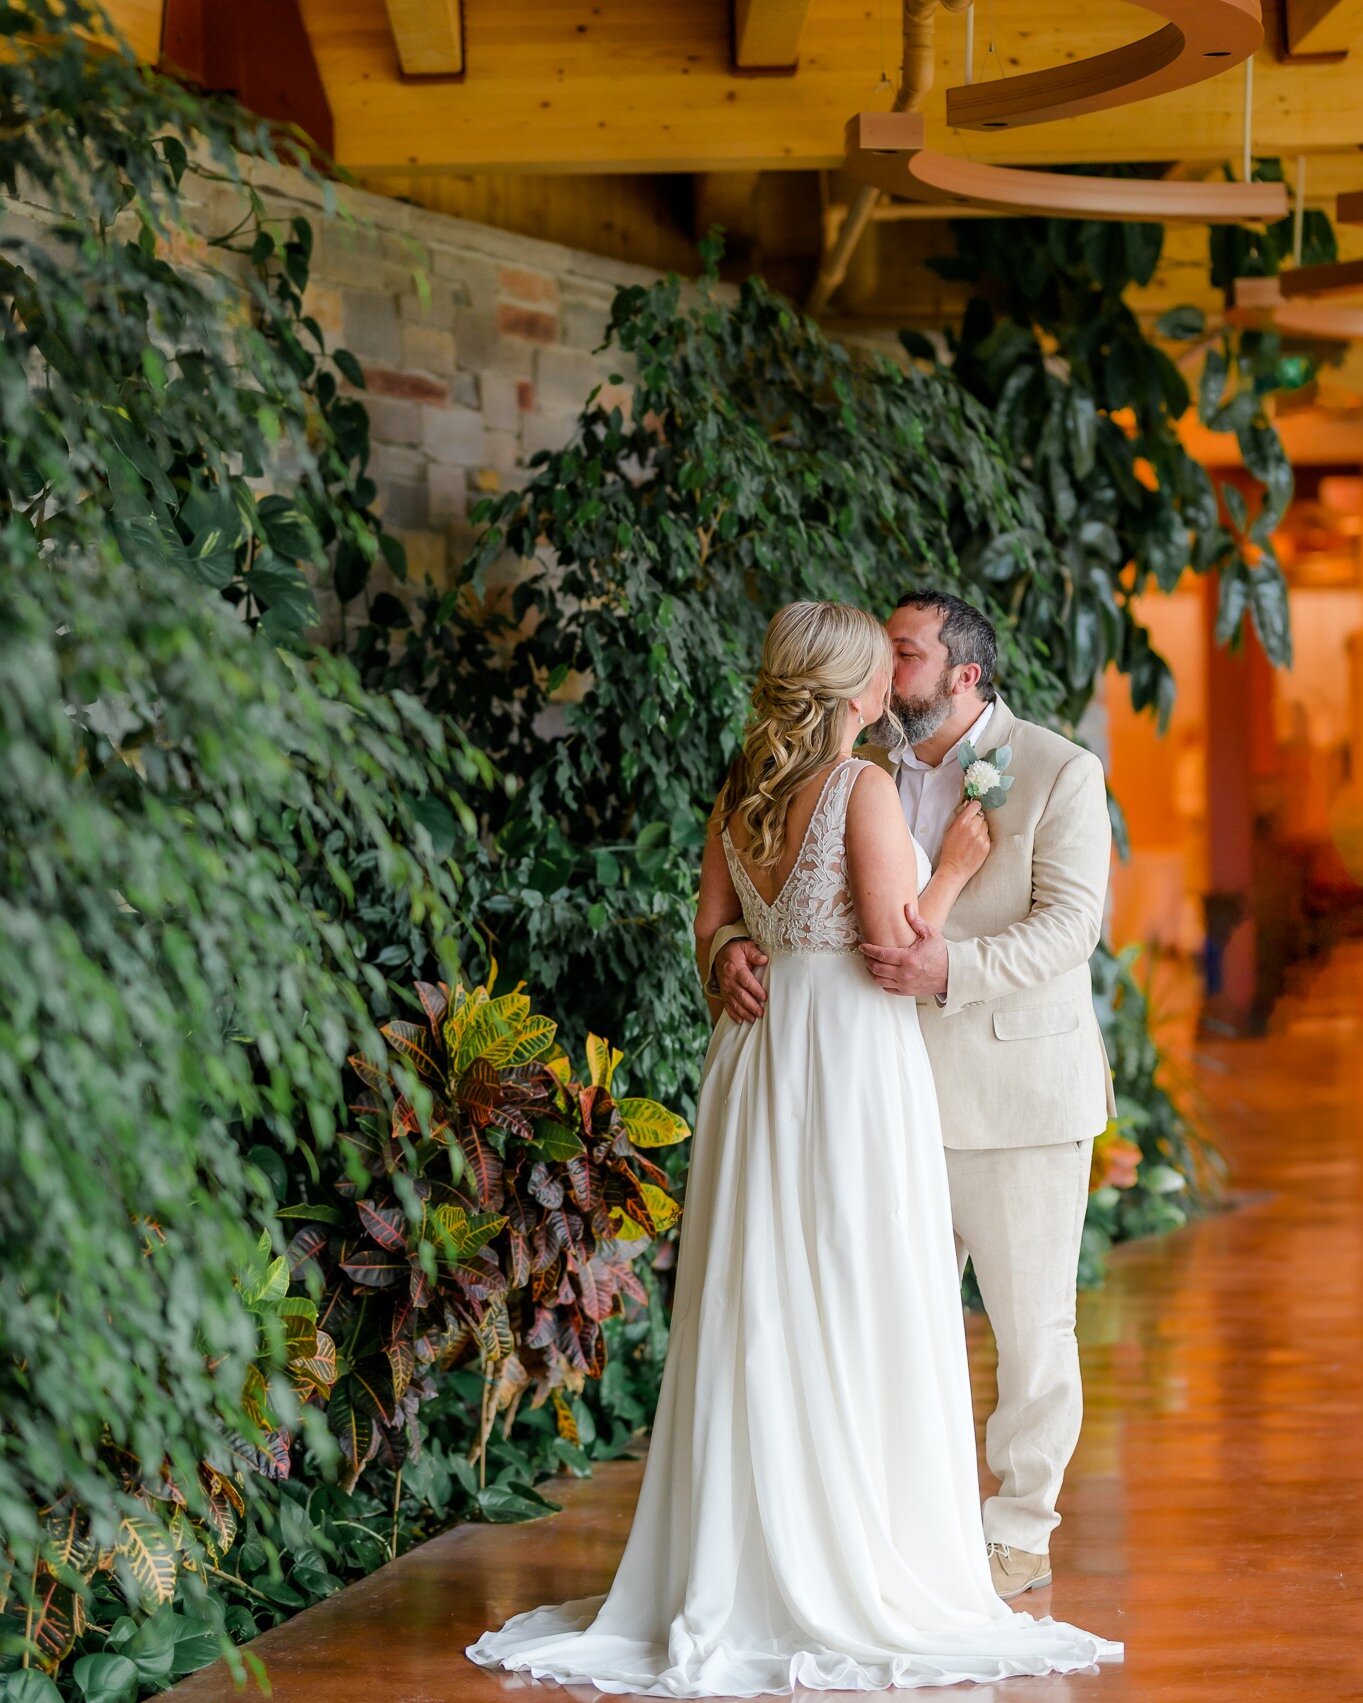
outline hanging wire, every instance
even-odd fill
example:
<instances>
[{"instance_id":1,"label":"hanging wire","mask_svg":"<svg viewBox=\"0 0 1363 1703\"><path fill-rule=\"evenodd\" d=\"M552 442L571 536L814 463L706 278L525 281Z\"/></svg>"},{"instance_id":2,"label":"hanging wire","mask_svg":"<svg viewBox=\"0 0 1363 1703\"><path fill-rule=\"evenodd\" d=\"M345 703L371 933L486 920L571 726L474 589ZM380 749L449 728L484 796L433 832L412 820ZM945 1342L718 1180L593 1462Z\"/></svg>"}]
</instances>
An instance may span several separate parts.
<instances>
[{"instance_id":1,"label":"hanging wire","mask_svg":"<svg viewBox=\"0 0 1363 1703\"><path fill-rule=\"evenodd\" d=\"M1254 56L1251 52L1245 61L1242 166L1242 180L1247 183L1251 182L1253 173L1252 146L1253 76Z\"/></svg>"},{"instance_id":2,"label":"hanging wire","mask_svg":"<svg viewBox=\"0 0 1363 1703\"><path fill-rule=\"evenodd\" d=\"M974 16L975 10L973 2L965 11L965 47L964 84L971 85L974 81Z\"/></svg>"},{"instance_id":3,"label":"hanging wire","mask_svg":"<svg viewBox=\"0 0 1363 1703\"><path fill-rule=\"evenodd\" d=\"M1007 71L997 45L996 16L996 0L988 0L988 13L986 21L986 28L988 38L985 59L985 67L986 73L992 60L999 78L1006 78Z\"/></svg>"},{"instance_id":4,"label":"hanging wire","mask_svg":"<svg viewBox=\"0 0 1363 1703\"><path fill-rule=\"evenodd\" d=\"M879 0L878 8L880 53L880 77L872 92L873 96L883 89L889 91L893 96L895 87L888 76L886 60L884 0Z\"/></svg>"}]
</instances>

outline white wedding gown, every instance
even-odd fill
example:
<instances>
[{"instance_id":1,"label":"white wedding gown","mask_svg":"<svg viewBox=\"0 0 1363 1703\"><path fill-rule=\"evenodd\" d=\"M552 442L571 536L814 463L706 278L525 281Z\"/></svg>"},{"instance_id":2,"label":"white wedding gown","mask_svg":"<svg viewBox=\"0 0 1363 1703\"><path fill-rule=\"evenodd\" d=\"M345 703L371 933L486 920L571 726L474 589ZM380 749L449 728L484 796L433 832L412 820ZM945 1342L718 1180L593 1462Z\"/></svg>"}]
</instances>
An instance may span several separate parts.
<instances>
[{"instance_id":1,"label":"white wedding gown","mask_svg":"<svg viewBox=\"0 0 1363 1703\"><path fill-rule=\"evenodd\" d=\"M913 1001L881 992L863 965L844 864L846 802L862 762L849 758L830 774L792 873L772 906L761 900L725 836L725 851L749 932L769 956L766 1015L751 1026L720 1019L707 1056L687 1184L671 1342L640 1498L625 1553L608 1594L521 1613L468 1648L473 1661L606 1692L671 1697L742 1697L804 1688L871 1690L1070 1672L1121 1657L1123 1647L1063 1623L1011 1612L993 1592L982 1529L964 1332L937 1101Z\"/></svg>"}]
</instances>

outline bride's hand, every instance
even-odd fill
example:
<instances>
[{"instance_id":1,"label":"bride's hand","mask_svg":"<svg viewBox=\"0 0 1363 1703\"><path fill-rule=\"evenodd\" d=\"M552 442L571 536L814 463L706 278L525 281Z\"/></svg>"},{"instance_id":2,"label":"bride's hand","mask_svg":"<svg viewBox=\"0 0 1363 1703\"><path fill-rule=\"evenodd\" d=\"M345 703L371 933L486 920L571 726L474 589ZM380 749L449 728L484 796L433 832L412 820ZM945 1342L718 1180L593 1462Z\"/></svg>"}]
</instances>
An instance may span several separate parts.
<instances>
[{"instance_id":1,"label":"bride's hand","mask_svg":"<svg viewBox=\"0 0 1363 1703\"><path fill-rule=\"evenodd\" d=\"M976 799L962 802L953 816L945 833L938 867L956 875L964 884L984 865L991 847L991 839L983 808Z\"/></svg>"}]
</instances>

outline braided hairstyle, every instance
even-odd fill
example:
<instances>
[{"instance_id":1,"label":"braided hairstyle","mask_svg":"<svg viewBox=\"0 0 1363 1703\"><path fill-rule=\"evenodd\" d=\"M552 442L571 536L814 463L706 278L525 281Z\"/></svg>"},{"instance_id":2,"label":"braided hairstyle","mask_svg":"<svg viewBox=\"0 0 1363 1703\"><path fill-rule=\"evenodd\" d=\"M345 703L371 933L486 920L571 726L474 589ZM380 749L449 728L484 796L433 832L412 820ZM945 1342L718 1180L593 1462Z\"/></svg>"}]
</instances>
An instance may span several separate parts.
<instances>
[{"instance_id":1,"label":"braided hairstyle","mask_svg":"<svg viewBox=\"0 0 1363 1703\"><path fill-rule=\"evenodd\" d=\"M729 829L755 867L770 868L779 862L786 843L786 824L791 801L808 780L840 755L850 699L868 690L879 672L888 688L893 670L893 652L883 625L869 613L842 603L805 601L787 605L775 612L766 632L761 663L752 694L753 714L716 804L716 827Z\"/></svg>"}]
</instances>

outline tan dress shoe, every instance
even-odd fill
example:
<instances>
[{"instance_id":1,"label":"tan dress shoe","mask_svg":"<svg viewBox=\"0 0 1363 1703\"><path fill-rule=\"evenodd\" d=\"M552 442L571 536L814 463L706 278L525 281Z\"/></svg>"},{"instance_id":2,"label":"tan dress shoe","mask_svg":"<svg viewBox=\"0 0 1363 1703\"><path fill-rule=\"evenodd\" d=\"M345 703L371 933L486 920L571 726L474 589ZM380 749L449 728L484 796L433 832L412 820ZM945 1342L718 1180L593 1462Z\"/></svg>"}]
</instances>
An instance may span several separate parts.
<instances>
[{"instance_id":1,"label":"tan dress shoe","mask_svg":"<svg viewBox=\"0 0 1363 1703\"><path fill-rule=\"evenodd\" d=\"M1009 1601L1031 1590L1049 1586L1052 1582L1052 1571L1048 1554L1036 1554L991 1541L988 1550L992 1580L997 1595L1004 1601Z\"/></svg>"}]
</instances>

